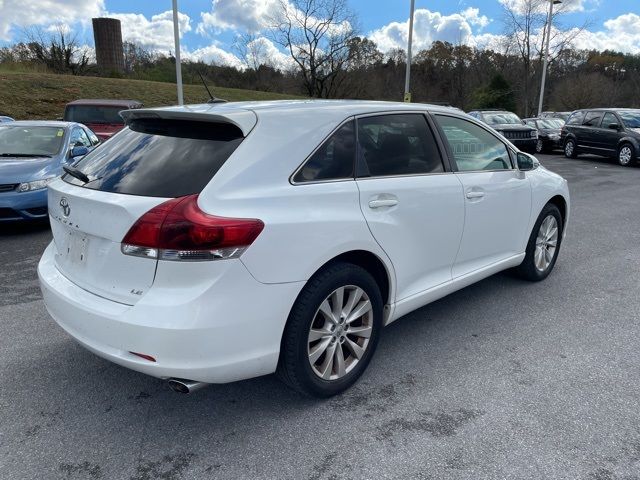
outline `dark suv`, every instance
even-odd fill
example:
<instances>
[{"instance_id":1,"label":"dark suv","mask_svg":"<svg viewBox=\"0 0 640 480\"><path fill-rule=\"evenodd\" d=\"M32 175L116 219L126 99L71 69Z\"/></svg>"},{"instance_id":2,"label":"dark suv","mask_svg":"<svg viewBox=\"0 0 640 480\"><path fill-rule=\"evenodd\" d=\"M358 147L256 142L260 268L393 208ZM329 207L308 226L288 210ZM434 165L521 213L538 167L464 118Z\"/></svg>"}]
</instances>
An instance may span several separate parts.
<instances>
[{"instance_id":1,"label":"dark suv","mask_svg":"<svg viewBox=\"0 0 640 480\"><path fill-rule=\"evenodd\" d=\"M620 165L627 166L632 166L638 161L640 154L640 109L611 109L601 108L597 109L580 110L573 112L562 129L561 135L565 156L569 158L575 158L581 153L589 153L607 157L615 157Z\"/></svg>"},{"instance_id":2,"label":"dark suv","mask_svg":"<svg viewBox=\"0 0 640 480\"><path fill-rule=\"evenodd\" d=\"M487 124L497 131L517 147L522 150L531 151L535 150L538 137L538 133L537 129L527 125L514 113L502 110L477 110L467 113L471 116Z\"/></svg>"}]
</instances>

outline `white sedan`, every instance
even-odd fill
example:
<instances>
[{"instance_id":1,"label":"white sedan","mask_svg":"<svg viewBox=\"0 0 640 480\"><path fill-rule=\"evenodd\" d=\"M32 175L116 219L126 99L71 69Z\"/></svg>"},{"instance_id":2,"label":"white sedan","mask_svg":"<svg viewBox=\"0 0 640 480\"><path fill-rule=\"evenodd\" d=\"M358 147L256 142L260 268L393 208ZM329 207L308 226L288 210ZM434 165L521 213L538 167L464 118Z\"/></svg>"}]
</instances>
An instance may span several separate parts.
<instances>
[{"instance_id":1,"label":"white sedan","mask_svg":"<svg viewBox=\"0 0 640 480\"><path fill-rule=\"evenodd\" d=\"M422 306L502 270L513 268L527 280L543 280L554 268L569 216L569 195L566 180L544 168L491 129L459 111L430 105L347 101L286 101L205 105L124 111L127 127L49 185L49 211L54 240L43 254L38 270L46 308L58 324L87 349L119 365L167 380L175 391L190 392L206 384L230 382L276 372L291 387L314 396L331 396L351 386L367 367L385 325Z\"/></svg>"}]
</instances>

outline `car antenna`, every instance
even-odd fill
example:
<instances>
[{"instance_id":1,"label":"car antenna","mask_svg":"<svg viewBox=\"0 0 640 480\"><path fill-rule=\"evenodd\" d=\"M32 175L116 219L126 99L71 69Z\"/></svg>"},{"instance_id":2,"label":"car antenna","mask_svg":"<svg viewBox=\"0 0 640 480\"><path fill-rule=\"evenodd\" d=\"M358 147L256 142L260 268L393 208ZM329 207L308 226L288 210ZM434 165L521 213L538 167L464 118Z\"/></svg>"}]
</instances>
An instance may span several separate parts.
<instances>
[{"instance_id":1,"label":"car antenna","mask_svg":"<svg viewBox=\"0 0 640 480\"><path fill-rule=\"evenodd\" d=\"M220 103L227 103L227 100L226 100L219 98L213 96L206 83L200 71L197 71L198 74L209 96L209 100L206 102L211 104Z\"/></svg>"}]
</instances>

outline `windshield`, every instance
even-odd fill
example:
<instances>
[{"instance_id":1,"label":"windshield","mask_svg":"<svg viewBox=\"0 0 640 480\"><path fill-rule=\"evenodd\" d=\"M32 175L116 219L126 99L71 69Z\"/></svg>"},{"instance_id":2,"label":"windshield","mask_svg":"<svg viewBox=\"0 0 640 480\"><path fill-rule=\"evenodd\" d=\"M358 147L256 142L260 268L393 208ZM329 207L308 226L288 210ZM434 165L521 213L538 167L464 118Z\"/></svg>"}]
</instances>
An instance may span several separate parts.
<instances>
[{"instance_id":1,"label":"windshield","mask_svg":"<svg viewBox=\"0 0 640 480\"><path fill-rule=\"evenodd\" d=\"M561 128L563 124L562 120L556 119L539 119L541 120L537 120L537 124L538 128L547 129L559 129Z\"/></svg>"},{"instance_id":2,"label":"windshield","mask_svg":"<svg viewBox=\"0 0 640 480\"><path fill-rule=\"evenodd\" d=\"M59 127L41 126L19 126L9 124L0 126L0 157L20 156L27 157L50 156L56 155L61 149L64 137L64 129Z\"/></svg>"},{"instance_id":3,"label":"windshield","mask_svg":"<svg viewBox=\"0 0 640 480\"><path fill-rule=\"evenodd\" d=\"M508 112L502 112L498 113L484 113L483 117L487 123L491 125L510 124L522 124L521 119L515 114Z\"/></svg>"},{"instance_id":4,"label":"windshield","mask_svg":"<svg viewBox=\"0 0 640 480\"><path fill-rule=\"evenodd\" d=\"M87 124L124 124L124 120L120 117L119 112L128 108L120 106L115 107L88 105L71 105L66 107L64 118L65 121L69 121Z\"/></svg>"},{"instance_id":5,"label":"windshield","mask_svg":"<svg viewBox=\"0 0 640 480\"><path fill-rule=\"evenodd\" d=\"M623 111L621 112L617 112L622 119L626 127L631 128L640 128L640 111Z\"/></svg>"}]
</instances>

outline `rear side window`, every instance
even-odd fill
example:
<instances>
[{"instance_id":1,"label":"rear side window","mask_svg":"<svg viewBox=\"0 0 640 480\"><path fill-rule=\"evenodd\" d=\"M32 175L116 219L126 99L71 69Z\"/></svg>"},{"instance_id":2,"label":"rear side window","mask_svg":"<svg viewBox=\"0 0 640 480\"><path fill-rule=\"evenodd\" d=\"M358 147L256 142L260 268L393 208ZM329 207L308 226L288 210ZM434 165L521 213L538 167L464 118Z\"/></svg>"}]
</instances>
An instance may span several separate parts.
<instances>
[{"instance_id":1,"label":"rear side window","mask_svg":"<svg viewBox=\"0 0 640 480\"><path fill-rule=\"evenodd\" d=\"M566 125L581 125L585 114L584 112L573 112L567 120Z\"/></svg>"},{"instance_id":2,"label":"rear side window","mask_svg":"<svg viewBox=\"0 0 640 480\"><path fill-rule=\"evenodd\" d=\"M619 122L616 117L613 113L609 112L604 115L602 122L602 128L608 129L610 125L614 124L618 124L619 126Z\"/></svg>"},{"instance_id":3,"label":"rear side window","mask_svg":"<svg viewBox=\"0 0 640 480\"><path fill-rule=\"evenodd\" d=\"M358 120L358 139L362 164L367 168L369 176L384 176L437 173L444 171L440 154L433 135L424 116L420 114L393 114L362 118Z\"/></svg>"},{"instance_id":4,"label":"rear side window","mask_svg":"<svg viewBox=\"0 0 640 480\"><path fill-rule=\"evenodd\" d=\"M294 175L293 182L300 183L318 181L333 180L353 178L354 174L355 154L355 132L354 121L349 121L343 125L326 140L307 161L299 171Z\"/></svg>"},{"instance_id":5,"label":"rear side window","mask_svg":"<svg viewBox=\"0 0 640 480\"><path fill-rule=\"evenodd\" d=\"M156 197L177 197L201 192L243 140L242 132L235 125L205 122L158 119L135 120L129 126L79 161L75 166L92 180L84 184L68 174L63 177L65 181L92 189L108 192Z\"/></svg>"},{"instance_id":6,"label":"rear side window","mask_svg":"<svg viewBox=\"0 0 640 480\"><path fill-rule=\"evenodd\" d=\"M585 117L583 124L585 126L595 127L599 126L601 119L603 115L603 112L588 112Z\"/></svg>"}]
</instances>

